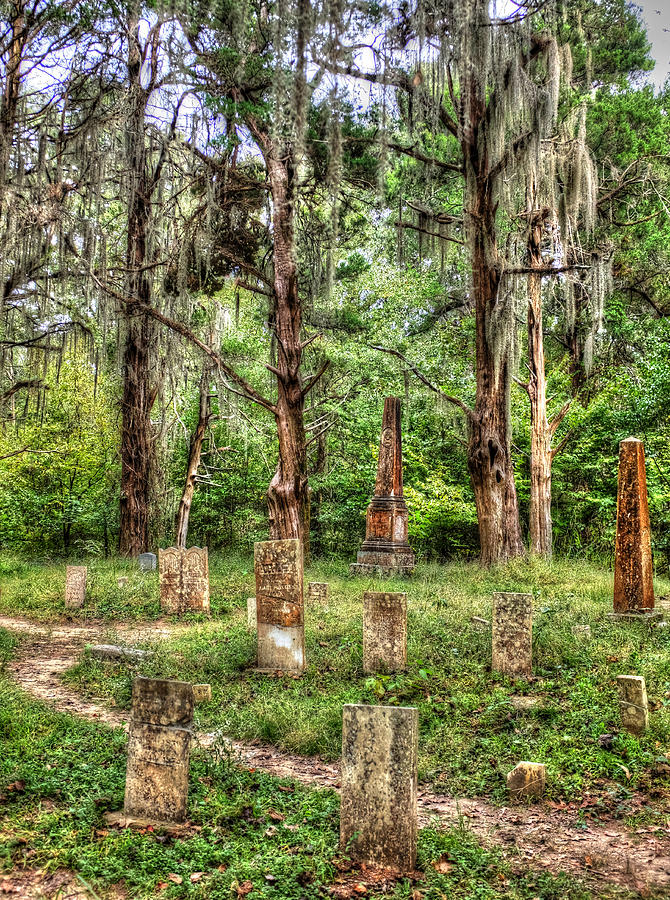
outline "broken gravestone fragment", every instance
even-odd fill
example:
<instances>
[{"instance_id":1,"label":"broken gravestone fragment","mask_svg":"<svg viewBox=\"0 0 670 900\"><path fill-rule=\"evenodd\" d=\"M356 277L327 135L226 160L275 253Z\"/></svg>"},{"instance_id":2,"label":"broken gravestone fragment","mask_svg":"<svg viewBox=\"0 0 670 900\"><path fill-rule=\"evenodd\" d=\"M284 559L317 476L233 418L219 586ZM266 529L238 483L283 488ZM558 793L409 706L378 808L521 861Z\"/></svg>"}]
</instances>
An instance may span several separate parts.
<instances>
[{"instance_id":1,"label":"broken gravestone fragment","mask_svg":"<svg viewBox=\"0 0 670 900\"><path fill-rule=\"evenodd\" d=\"M387 707L351 704L343 706L340 842L341 849L354 859L368 864L392 867L402 872L410 872L415 868L417 835L417 791L418 713L417 708Z\"/></svg>"},{"instance_id":2,"label":"broken gravestone fragment","mask_svg":"<svg viewBox=\"0 0 670 900\"><path fill-rule=\"evenodd\" d=\"M380 673L405 670L407 663L407 593L364 592L363 603L363 672L368 673Z\"/></svg>"},{"instance_id":3,"label":"broken gravestone fragment","mask_svg":"<svg viewBox=\"0 0 670 900\"><path fill-rule=\"evenodd\" d=\"M247 603L247 627L251 629L256 629L257 625L257 613L256 596L247 598L246 605Z\"/></svg>"},{"instance_id":4,"label":"broken gravestone fragment","mask_svg":"<svg viewBox=\"0 0 670 900\"><path fill-rule=\"evenodd\" d=\"M89 652L91 657L98 660L116 662L122 661L137 662L144 660L152 655L149 651L128 647L113 645L106 645L90 645Z\"/></svg>"},{"instance_id":5,"label":"broken gravestone fragment","mask_svg":"<svg viewBox=\"0 0 670 900\"><path fill-rule=\"evenodd\" d=\"M87 578L87 567L68 565L66 569L65 598L65 606L72 609L81 608L85 601Z\"/></svg>"},{"instance_id":6,"label":"broken gravestone fragment","mask_svg":"<svg viewBox=\"0 0 670 900\"><path fill-rule=\"evenodd\" d=\"M255 543L254 555L256 591L258 670L265 672L283 671L301 673L305 668L303 579L303 558L301 542L295 538Z\"/></svg>"},{"instance_id":7,"label":"broken gravestone fragment","mask_svg":"<svg viewBox=\"0 0 670 900\"><path fill-rule=\"evenodd\" d=\"M649 720L648 709L648 702L645 679L641 676L625 675L619 675L617 679L621 720L622 725L630 734L641 735L648 727Z\"/></svg>"},{"instance_id":8,"label":"broken gravestone fragment","mask_svg":"<svg viewBox=\"0 0 670 900\"><path fill-rule=\"evenodd\" d=\"M133 682L124 810L124 815L169 822L184 822L187 813L188 779L194 700L193 686L189 683L164 679L136 678Z\"/></svg>"},{"instance_id":9,"label":"broken gravestone fragment","mask_svg":"<svg viewBox=\"0 0 670 900\"><path fill-rule=\"evenodd\" d=\"M532 673L532 595L513 593L495 593L493 599L492 634L492 670L513 677L530 677Z\"/></svg>"},{"instance_id":10,"label":"broken gravestone fragment","mask_svg":"<svg viewBox=\"0 0 670 900\"><path fill-rule=\"evenodd\" d=\"M539 797L543 794L546 783L546 765L527 761L521 761L507 774L507 787L511 796L515 798L528 798Z\"/></svg>"}]
</instances>

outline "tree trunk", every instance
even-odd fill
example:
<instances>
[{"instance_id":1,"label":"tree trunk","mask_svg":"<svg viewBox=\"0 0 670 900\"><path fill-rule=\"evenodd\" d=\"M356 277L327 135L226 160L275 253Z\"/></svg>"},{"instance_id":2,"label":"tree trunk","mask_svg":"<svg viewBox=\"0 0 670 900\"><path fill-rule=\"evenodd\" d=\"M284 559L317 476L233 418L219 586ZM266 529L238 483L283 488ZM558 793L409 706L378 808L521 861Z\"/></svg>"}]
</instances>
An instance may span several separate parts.
<instances>
[{"instance_id":1,"label":"tree trunk","mask_svg":"<svg viewBox=\"0 0 670 900\"><path fill-rule=\"evenodd\" d=\"M306 444L304 424L304 392L300 369L303 349L301 340L302 310L298 289L294 234L293 167L290 154L278 160L272 151L266 155L273 205L274 317L275 333L277 340L277 399L275 416L278 436L279 450L278 466L268 488L270 539L298 538L302 541L305 558L309 555L309 498Z\"/></svg>"},{"instance_id":2,"label":"tree trunk","mask_svg":"<svg viewBox=\"0 0 670 900\"><path fill-rule=\"evenodd\" d=\"M518 506L511 449L510 397L511 393L510 353L500 323L494 320L500 315L500 265L496 243L495 208L490 181L486 148L481 146L475 119L464 140L464 154L466 161L466 196L471 198L465 212L472 270L476 323L476 395L474 412L469 418L468 462L475 498L480 534L481 562L484 566L501 563L524 553L519 521ZM479 103L471 102L473 114L480 108L483 119L484 103L481 97Z\"/></svg>"},{"instance_id":3,"label":"tree trunk","mask_svg":"<svg viewBox=\"0 0 670 900\"><path fill-rule=\"evenodd\" d=\"M0 99L0 198L4 198L4 189L6 185L12 148L15 140L21 82L21 67L29 32L25 25L25 0L17 0L8 16L12 37L9 49L2 95Z\"/></svg>"},{"instance_id":4,"label":"tree trunk","mask_svg":"<svg viewBox=\"0 0 670 900\"><path fill-rule=\"evenodd\" d=\"M148 549L149 535L149 507L153 461L153 437L151 423L151 409L157 392L151 386L151 347L154 331L150 318L129 303L123 305L120 311L126 330L123 364L120 524L119 547L121 554L134 557ZM145 140L145 118L148 95L141 82L142 53L140 44L138 19L131 16L129 23L128 73L129 83L129 114L126 121L126 138L128 175L127 246L126 254L127 280L127 296L146 306L151 303L151 287L146 268L147 258L147 240L151 210L151 191Z\"/></svg>"},{"instance_id":5,"label":"tree trunk","mask_svg":"<svg viewBox=\"0 0 670 900\"><path fill-rule=\"evenodd\" d=\"M209 370L205 370L202 375L200 383L199 400L199 412L198 421L190 442L188 461L184 489L176 517L176 532L175 543L177 547L185 549L187 545L187 537L189 520L192 502L195 490L197 474L200 463L203 442L210 416L209 381Z\"/></svg>"},{"instance_id":6,"label":"tree trunk","mask_svg":"<svg viewBox=\"0 0 670 900\"><path fill-rule=\"evenodd\" d=\"M553 431L547 417L545 360L543 342L542 275L538 272L531 272L528 277L528 308L527 327L529 376L528 389L531 417L530 488L530 506L529 525L531 553L550 559L552 555L551 482L552 451L551 447ZM545 218L544 212L532 213L528 243L529 268L541 269L543 265L541 248L542 232Z\"/></svg>"}]
</instances>

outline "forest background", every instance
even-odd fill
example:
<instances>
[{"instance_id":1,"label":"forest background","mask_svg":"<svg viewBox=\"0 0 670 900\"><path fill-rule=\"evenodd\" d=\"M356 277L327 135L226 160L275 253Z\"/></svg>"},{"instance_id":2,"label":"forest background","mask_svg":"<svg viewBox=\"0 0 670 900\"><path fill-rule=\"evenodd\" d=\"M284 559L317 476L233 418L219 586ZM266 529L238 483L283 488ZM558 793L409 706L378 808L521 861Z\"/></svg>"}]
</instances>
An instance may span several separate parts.
<instances>
[{"instance_id":1,"label":"forest background","mask_svg":"<svg viewBox=\"0 0 670 900\"><path fill-rule=\"evenodd\" d=\"M614 543L618 443L630 434L645 440L655 563L660 572L670 566L670 233L668 85L658 90L645 79L654 64L637 10L621 0L507 6L500 19L478 0L470 5L480 19L464 20L455 3L403 5L288 2L14 2L0 4L2 103L0 110L0 547L37 556L136 553L177 542L246 550L268 536L296 536L306 527L313 555L354 555L363 537L365 508L372 493L384 396L403 397L404 475L411 545L423 558L477 557L482 501L473 488L473 437L482 381L480 340L491 340L493 369L504 359L502 470L516 490L521 537L528 546L533 478L533 385L545 381L547 427L554 552L608 559ZM499 303L481 338L478 302L471 281L476 228L468 182L466 78L476 54L485 54L488 82L476 84L487 104L478 145L498 156L487 174ZM464 35L482 32L492 44L465 45ZM505 547L492 550L488 562L515 554Z\"/></svg>"}]
</instances>

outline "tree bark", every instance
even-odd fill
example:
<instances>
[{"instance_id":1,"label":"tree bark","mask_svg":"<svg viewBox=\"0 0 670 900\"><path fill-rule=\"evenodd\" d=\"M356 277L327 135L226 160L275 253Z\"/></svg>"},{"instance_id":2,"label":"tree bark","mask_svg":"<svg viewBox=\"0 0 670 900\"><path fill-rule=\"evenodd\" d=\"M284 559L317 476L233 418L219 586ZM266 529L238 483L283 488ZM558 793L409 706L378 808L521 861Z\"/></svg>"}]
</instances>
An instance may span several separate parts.
<instances>
[{"instance_id":1,"label":"tree bark","mask_svg":"<svg viewBox=\"0 0 670 900\"><path fill-rule=\"evenodd\" d=\"M151 409L157 393L151 385L151 347L154 331L150 318L131 303L123 306L120 311L125 328L121 439L121 480L119 548L121 554L134 557L147 550L149 541L149 509L154 450L151 420ZM126 289L129 297L143 306L151 305L151 286L145 267L147 260L147 240L151 208L151 189L145 140L145 118L150 89L145 89L141 83L142 51L140 42L138 9L136 5L129 18L128 41L129 114L126 121L126 135L128 191L126 267L128 272Z\"/></svg>"},{"instance_id":2,"label":"tree bark","mask_svg":"<svg viewBox=\"0 0 670 900\"><path fill-rule=\"evenodd\" d=\"M186 549L189 519L196 484L197 474L200 463L203 443L208 423L211 417L209 391L209 371L205 370L201 377L199 393L199 411L198 420L190 442L189 452L184 489L176 517L176 532L175 543L178 548Z\"/></svg>"},{"instance_id":3,"label":"tree bark","mask_svg":"<svg viewBox=\"0 0 670 900\"><path fill-rule=\"evenodd\" d=\"M528 304L527 327L529 376L528 389L531 417L530 486L530 501L529 528L531 553L550 559L552 554L551 483L552 452L551 447L553 432L547 417L546 378L543 339L542 274L532 271L528 276ZM528 243L528 262L531 269L541 269L543 265L541 243L546 211L538 211L531 214Z\"/></svg>"}]
</instances>

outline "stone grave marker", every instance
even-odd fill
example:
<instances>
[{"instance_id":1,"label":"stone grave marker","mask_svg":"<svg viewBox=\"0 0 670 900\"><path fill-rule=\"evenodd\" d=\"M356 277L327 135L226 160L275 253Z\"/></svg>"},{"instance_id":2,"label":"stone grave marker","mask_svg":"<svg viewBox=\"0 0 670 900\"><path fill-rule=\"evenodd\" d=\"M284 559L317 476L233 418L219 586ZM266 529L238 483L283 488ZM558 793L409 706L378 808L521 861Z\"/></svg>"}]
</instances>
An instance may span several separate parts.
<instances>
[{"instance_id":1,"label":"stone grave marker","mask_svg":"<svg viewBox=\"0 0 670 900\"><path fill-rule=\"evenodd\" d=\"M269 672L279 671L302 672L305 668L303 580L303 564L302 545L297 538L255 543L254 555L256 587L258 670Z\"/></svg>"},{"instance_id":2,"label":"stone grave marker","mask_svg":"<svg viewBox=\"0 0 670 900\"><path fill-rule=\"evenodd\" d=\"M392 574L410 574L415 566L415 556L408 542L408 510L403 491L402 443L401 434L401 404L398 397L386 397L384 405L376 484L373 498L368 507L366 515L366 537L357 556L357 562L350 567L351 573L364 575L373 573Z\"/></svg>"},{"instance_id":3,"label":"stone grave marker","mask_svg":"<svg viewBox=\"0 0 670 900\"><path fill-rule=\"evenodd\" d=\"M329 588L329 583L308 582L308 599L310 602L326 604L328 600Z\"/></svg>"},{"instance_id":4,"label":"stone grave marker","mask_svg":"<svg viewBox=\"0 0 670 900\"><path fill-rule=\"evenodd\" d=\"M354 859L370 864L396 868L402 872L410 872L415 868L417 833L417 790L418 712L416 708L388 707L351 704L343 706L340 843L341 849Z\"/></svg>"},{"instance_id":5,"label":"stone grave marker","mask_svg":"<svg viewBox=\"0 0 670 900\"><path fill-rule=\"evenodd\" d=\"M506 781L508 790L513 797L520 798L540 797L544 793L546 782L546 765L525 761L521 761L508 773Z\"/></svg>"},{"instance_id":6,"label":"stone grave marker","mask_svg":"<svg viewBox=\"0 0 670 900\"><path fill-rule=\"evenodd\" d=\"M138 561L140 571L152 571L157 569L157 559L156 554L148 552L139 554Z\"/></svg>"},{"instance_id":7,"label":"stone grave marker","mask_svg":"<svg viewBox=\"0 0 670 900\"><path fill-rule=\"evenodd\" d=\"M189 683L164 679L136 678L133 682L124 810L126 816L169 822L184 822L187 812L188 779L194 700L193 686Z\"/></svg>"},{"instance_id":8,"label":"stone grave marker","mask_svg":"<svg viewBox=\"0 0 670 900\"><path fill-rule=\"evenodd\" d=\"M65 598L65 604L66 608L81 608L85 601L87 578L87 567L68 565L66 569Z\"/></svg>"},{"instance_id":9,"label":"stone grave marker","mask_svg":"<svg viewBox=\"0 0 670 900\"><path fill-rule=\"evenodd\" d=\"M622 726L632 734L638 735L644 732L648 727L649 718L648 713L648 702L645 679L641 676L621 675L616 678L619 696L620 711Z\"/></svg>"},{"instance_id":10,"label":"stone grave marker","mask_svg":"<svg viewBox=\"0 0 670 900\"><path fill-rule=\"evenodd\" d=\"M651 535L647 491L644 447L643 442L634 438L628 438L620 442L618 478L616 543L615 548L614 599L614 615L636 615L653 613L654 605L653 571L651 545Z\"/></svg>"},{"instance_id":11,"label":"stone grave marker","mask_svg":"<svg viewBox=\"0 0 670 900\"><path fill-rule=\"evenodd\" d=\"M493 597L492 638L492 670L513 677L529 677L532 673L532 595L512 593L495 593Z\"/></svg>"},{"instance_id":12,"label":"stone grave marker","mask_svg":"<svg viewBox=\"0 0 670 900\"><path fill-rule=\"evenodd\" d=\"M193 684L194 699L195 703L200 703L212 701L212 689L210 684L206 683L199 684Z\"/></svg>"},{"instance_id":13,"label":"stone grave marker","mask_svg":"<svg viewBox=\"0 0 670 900\"><path fill-rule=\"evenodd\" d=\"M365 673L388 672L400 671L406 668L407 660L407 593L364 592L363 629L363 669Z\"/></svg>"},{"instance_id":14,"label":"stone grave marker","mask_svg":"<svg viewBox=\"0 0 670 900\"><path fill-rule=\"evenodd\" d=\"M161 607L166 613L177 614L189 611L210 613L210 605L207 548L192 547L187 549L171 547L159 550L159 578Z\"/></svg>"},{"instance_id":15,"label":"stone grave marker","mask_svg":"<svg viewBox=\"0 0 670 900\"><path fill-rule=\"evenodd\" d=\"M257 611L256 596L247 598L247 627L251 629L256 629L257 625Z\"/></svg>"}]
</instances>

